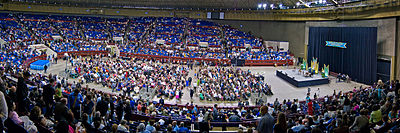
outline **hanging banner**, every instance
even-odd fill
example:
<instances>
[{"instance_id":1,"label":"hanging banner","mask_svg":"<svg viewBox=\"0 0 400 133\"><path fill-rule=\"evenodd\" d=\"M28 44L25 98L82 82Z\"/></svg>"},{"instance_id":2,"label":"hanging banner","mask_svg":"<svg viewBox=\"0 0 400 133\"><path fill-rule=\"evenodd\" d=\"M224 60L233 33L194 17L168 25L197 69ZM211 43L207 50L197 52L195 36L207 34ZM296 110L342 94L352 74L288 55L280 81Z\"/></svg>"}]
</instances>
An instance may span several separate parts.
<instances>
[{"instance_id":1,"label":"hanging banner","mask_svg":"<svg viewBox=\"0 0 400 133\"><path fill-rule=\"evenodd\" d=\"M338 42L330 41L326 41L326 46L334 47L343 48L347 48L346 45L348 43Z\"/></svg>"}]
</instances>

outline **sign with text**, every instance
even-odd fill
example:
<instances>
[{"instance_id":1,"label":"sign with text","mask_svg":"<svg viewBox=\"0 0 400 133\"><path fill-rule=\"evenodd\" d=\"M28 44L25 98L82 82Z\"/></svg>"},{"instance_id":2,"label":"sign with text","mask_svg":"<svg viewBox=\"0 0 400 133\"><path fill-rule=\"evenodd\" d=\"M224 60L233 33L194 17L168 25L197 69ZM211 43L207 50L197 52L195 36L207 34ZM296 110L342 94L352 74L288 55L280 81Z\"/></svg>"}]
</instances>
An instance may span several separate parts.
<instances>
[{"instance_id":1,"label":"sign with text","mask_svg":"<svg viewBox=\"0 0 400 133\"><path fill-rule=\"evenodd\" d=\"M334 47L343 48L347 48L346 45L348 43L338 42L330 41L326 41L326 46Z\"/></svg>"}]
</instances>

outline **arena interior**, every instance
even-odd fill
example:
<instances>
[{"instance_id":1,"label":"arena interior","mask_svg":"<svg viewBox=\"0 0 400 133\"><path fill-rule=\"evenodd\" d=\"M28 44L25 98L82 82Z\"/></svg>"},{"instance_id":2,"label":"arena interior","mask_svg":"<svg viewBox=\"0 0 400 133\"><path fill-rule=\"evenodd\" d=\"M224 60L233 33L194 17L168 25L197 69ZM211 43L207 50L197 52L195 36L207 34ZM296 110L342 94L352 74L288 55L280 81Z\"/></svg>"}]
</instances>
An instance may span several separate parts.
<instances>
[{"instance_id":1,"label":"arena interior","mask_svg":"<svg viewBox=\"0 0 400 133\"><path fill-rule=\"evenodd\" d=\"M400 0L394 0L0 0L0 119L0 133L172 133L244 133L363 133L367 132L386 133L400 133L400 82Z\"/></svg>"}]
</instances>

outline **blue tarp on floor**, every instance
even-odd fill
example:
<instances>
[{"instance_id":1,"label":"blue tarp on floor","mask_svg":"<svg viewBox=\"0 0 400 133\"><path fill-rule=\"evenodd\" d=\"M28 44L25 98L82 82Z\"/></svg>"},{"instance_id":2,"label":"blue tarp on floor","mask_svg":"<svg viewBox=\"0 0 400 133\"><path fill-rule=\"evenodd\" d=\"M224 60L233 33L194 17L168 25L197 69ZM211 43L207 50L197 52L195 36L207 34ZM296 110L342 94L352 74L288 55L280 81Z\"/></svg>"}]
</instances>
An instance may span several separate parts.
<instances>
[{"instance_id":1,"label":"blue tarp on floor","mask_svg":"<svg viewBox=\"0 0 400 133\"><path fill-rule=\"evenodd\" d=\"M44 70L44 66L47 66L49 69L50 65L50 61L46 60L40 60L36 61L30 64L30 68L36 70Z\"/></svg>"}]
</instances>

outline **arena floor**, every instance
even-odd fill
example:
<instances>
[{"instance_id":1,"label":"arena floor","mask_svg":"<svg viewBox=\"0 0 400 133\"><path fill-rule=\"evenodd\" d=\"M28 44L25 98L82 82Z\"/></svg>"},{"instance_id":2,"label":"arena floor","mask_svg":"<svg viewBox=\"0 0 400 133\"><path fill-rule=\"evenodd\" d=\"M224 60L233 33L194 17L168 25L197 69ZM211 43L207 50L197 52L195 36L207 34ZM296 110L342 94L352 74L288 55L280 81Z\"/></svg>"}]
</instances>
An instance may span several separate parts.
<instances>
[{"instance_id":1,"label":"arena floor","mask_svg":"<svg viewBox=\"0 0 400 133\"><path fill-rule=\"evenodd\" d=\"M263 96L264 101L271 103L277 98L281 101L285 99L295 99L304 100L308 91L307 87L298 88L292 85L281 79L275 75L275 71L279 69L289 69L286 67L239 67L245 70L249 70L254 74L262 74L265 78L265 82L271 85L274 95L270 96ZM313 96L316 92L318 95L317 88L321 88L319 94L321 97L327 95L332 95L335 89L337 92L342 91L346 92L351 90L355 87L358 87L363 84L352 82L349 83L341 82L336 83L336 78L330 77L331 82L329 84L313 86L309 88L311 88L311 96ZM189 94L189 90L184 90L183 98L179 101L175 99L170 100L166 98L165 103L176 104L183 104L190 103L192 100L195 105L212 105L217 104L220 106L237 106L237 102L233 102L209 101L202 101L195 95L191 100ZM59 59L58 64L52 64L47 73L59 74L64 72L65 68L65 61ZM90 83L82 85L85 87L86 85L90 88L94 88L105 92L112 93L111 89L103 87L99 84ZM189 76L194 77L194 70L189 71ZM78 80L69 78L67 81L71 83ZM43 73L43 71L30 70L34 72ZM254 105L254 101L250 100L250 105ZM158 101L159 98L155 98L152 99ZM116 93L122 93L120 92L113 92ZM70 64L68 62L68 67ZM196 69L196 67L193 68Z\"/></svg>"}]
</instances>

